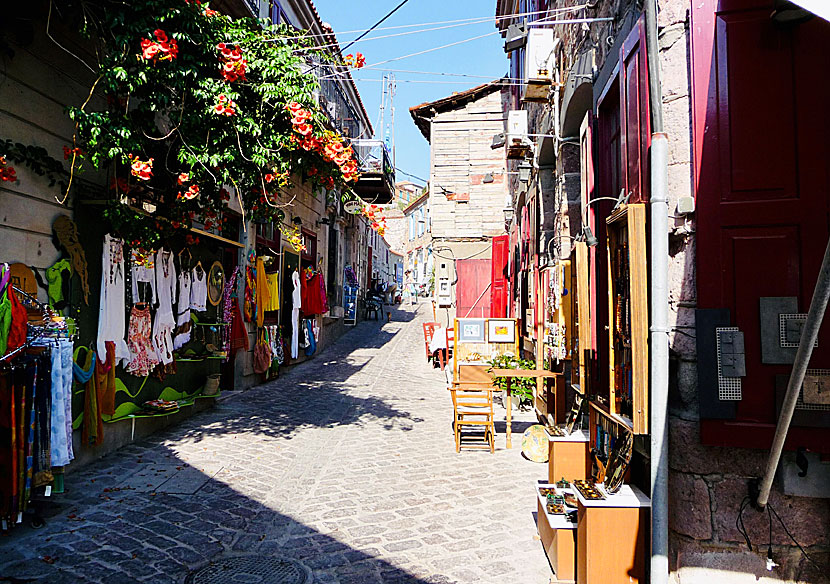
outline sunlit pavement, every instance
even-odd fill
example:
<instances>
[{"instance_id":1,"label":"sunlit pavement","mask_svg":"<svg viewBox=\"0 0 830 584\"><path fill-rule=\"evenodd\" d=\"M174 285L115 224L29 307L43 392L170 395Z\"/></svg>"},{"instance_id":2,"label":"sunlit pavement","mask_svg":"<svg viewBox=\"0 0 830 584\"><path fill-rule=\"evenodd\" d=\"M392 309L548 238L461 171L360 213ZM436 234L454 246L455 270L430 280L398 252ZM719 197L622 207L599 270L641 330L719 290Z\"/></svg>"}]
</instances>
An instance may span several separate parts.
<instances>
[{"instance_id":1,"label":"sunlit pavement","mask_svg":"<svg viewBox=\"0 0 830 584\"><path fill-rule=\"evenodd\" d=\"M19 528L0 540L0 576L51 582L183 582L189 572L225 556L248 555L299 560L319 583L423 582L428 583L547 583L551 574L535 529L533 482L546 476L546 466L526 461L520 454L521 429L530 414L519 415L513 450L505 450L504 433L497 434L495 455L485 451L455 451L451 427L452 407L442 372L426 364L421 324L432 312L422 304L416 314L409 306L393 311L392 323L363 322L310 362L295 367L273 382L234 395L167 432L117 451L96 464L66 476L67 494L51 498L60 508L43 529Z\"/></svg>"}]
</instances>

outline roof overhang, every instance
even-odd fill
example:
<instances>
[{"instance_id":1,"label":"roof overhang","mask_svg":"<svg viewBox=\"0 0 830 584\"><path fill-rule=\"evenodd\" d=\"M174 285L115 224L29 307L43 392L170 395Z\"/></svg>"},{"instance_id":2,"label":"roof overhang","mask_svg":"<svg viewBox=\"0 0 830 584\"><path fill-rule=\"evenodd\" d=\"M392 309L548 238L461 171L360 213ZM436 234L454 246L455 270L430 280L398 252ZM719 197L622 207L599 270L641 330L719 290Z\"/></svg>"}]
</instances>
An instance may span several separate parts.
<instances>
[{"instance_id":1,"label":"roof overhang","mask_svg":"<svg viewBox=\"0 0 830 584\"><path fill-rule=\"evenodd\" d=\"M826 0L790 0L794 3L822 18L830 22L830 3Z\"/></svg>"}]
</instances>

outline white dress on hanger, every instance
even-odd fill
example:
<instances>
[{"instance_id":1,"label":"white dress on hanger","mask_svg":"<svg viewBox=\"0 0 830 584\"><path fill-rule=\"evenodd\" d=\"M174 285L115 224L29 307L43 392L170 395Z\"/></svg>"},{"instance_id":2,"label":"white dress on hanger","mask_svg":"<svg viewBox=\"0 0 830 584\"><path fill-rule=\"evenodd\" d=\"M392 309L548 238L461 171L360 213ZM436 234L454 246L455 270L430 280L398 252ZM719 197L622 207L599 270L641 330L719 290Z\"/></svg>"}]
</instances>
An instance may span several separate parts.
<instances>
[{"instance_id":1,"label":"white dress on hanger","mask_svg":"<svg viewBox=\"0 0 830 584\"><path fill-rule=\"evenodd\" d=\"M155 274L154 265L146 262L139 262L138 252L134 249L131 253L131 271L132 279L131 290L133 303L138 303L143 302L155 304L157 301L157 296L155 284ZM139 292L144 288L139 286L140 283L149 285L150 291L149 297Z\"/></svg>"},{"instance_id":2,"label":"white dress on hanger","mask_svg":"<svg viewBox=\"0 0 830 584\"><path fill-rule=\"evenodd\" d=\"M190 302L190 309L201 312L206 310L207 296L207 272L201 267L201 263L192 269L192 280Z\"/></svg>"},{"instance_id":3,"label":"white dress on hanger","mask_svg":"<svg viewBox=\"0 0 830 584\"><path fill-rule=\"evenodd\" d=\"M295 270L292 274L293 291L292 296L292 313L291 317L292 327L291 358L296 359L298 355L299 329L299 313L301 305L301 283L299 273Z\"/></svg>"},{"instance_id":4,"label":"white dress on hanger","mask_svg":"<svg viewBox=\"0 0 830 584\"><path fill-rule=\"evenodd\" d=\"M190 303L192 283L191 272L186 266L182 266L178 276L178 293L176 323L177 327L181 327L187 324L190 320ZM185 345L190 340L191 334L191 328L189 327L183 332L179 332L174 339L174 348L178 349Z\"/></svg>"},{"instance_id":5,"label":"white dress on hanger","mask_svg":"<svg viewBox=\"0 0 830 584\"><path fill-rule=\"evenodd\" d=\"M173 312L172 299L176 291L176 273L173 258L173 253L162 248L157 252L155 261L156 290L158 301L158 305L153 324L153 344L160 362L165 365L173 362L173 343L172 334L176 325L176 320Z\"/></svg>"},{"instance_id":6,"label":"white dress on hanger","mask_svg":"<svg viewBox=\"0 0 830 584\"><path fill-rule=\"evenodd\" d=\"M130 352L125 339L126 333L126 325L125 310L126 306L125 291L125 263L123 241L106 234L104 238L102 262L102 279L100 293L98 329L96 346L98 359L104 362L106 358L106 342L111 340L115 345L115 364L121 363L126 364L130 358Z\"/></svg>"}]
</instances>

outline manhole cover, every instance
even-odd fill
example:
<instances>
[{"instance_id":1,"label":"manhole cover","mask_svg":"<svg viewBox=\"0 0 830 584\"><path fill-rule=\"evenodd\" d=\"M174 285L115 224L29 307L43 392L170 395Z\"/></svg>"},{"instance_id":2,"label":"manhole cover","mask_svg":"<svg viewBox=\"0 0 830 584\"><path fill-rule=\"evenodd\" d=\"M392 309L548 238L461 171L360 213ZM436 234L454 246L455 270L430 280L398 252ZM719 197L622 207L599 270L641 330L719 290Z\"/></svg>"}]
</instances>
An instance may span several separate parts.
<instances>
[{"instance_id":1,"label":"manhole cover","mask_svg":"<svg viewBox=\"0 0 830 584\"><path fill-rule=\"evenodd\" d=\"M257 556L245 556L243 557L233 557L215 561L189 574L185 580L185 584L308 584L312 581L310 575L302 564L294 560L272 558Z\"/></svg>"}]
</instances>

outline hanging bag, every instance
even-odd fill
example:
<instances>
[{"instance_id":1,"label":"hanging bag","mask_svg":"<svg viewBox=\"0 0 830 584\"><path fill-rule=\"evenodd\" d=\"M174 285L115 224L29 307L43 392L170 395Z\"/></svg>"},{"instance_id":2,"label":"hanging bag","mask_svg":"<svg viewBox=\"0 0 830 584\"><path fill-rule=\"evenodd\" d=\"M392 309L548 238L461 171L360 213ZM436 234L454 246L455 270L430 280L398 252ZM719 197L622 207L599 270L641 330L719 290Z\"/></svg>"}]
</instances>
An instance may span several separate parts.
<instances>
[{"instance_id":1,"label":"hanging bag","mask_svg":"<svg viewBox=\"0 0 830 584\"><path fill-rule=\"evenodd\" d=\"M259 374L263 374L271 367L272 355L270 347L265 338L263 329L259 329L257 341L254 348L253 355L253 367L255 372Z\"/></svg>"}]
</instances>

